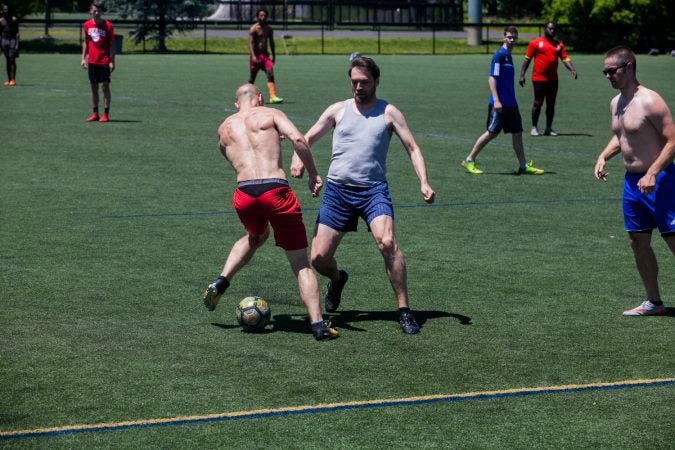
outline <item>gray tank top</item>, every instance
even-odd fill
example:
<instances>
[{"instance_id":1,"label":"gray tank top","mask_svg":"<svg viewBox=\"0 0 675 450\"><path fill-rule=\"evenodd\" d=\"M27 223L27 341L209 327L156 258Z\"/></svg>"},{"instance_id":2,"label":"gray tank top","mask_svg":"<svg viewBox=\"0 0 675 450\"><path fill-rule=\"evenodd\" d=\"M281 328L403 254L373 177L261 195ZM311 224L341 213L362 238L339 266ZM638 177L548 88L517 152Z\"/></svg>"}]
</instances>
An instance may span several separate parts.
<instances>
[{"instance_id":1,"label":"gray tank top","mask_svg":"<svg viewBox=\"0 0 675 450\"><path fill-rule=\"evenodd\" d=\"M384 112L387 105L387 101L379 99L375 107L364 115L359 114L355 109L354 100L350 99L346 102L343 116L333 132L333 140L331 162L327 176L328 180L340 184L352 186L372 186L386 181L386 160L391 136L391 132L385 122Z\"/></svg>"}]
</instances>

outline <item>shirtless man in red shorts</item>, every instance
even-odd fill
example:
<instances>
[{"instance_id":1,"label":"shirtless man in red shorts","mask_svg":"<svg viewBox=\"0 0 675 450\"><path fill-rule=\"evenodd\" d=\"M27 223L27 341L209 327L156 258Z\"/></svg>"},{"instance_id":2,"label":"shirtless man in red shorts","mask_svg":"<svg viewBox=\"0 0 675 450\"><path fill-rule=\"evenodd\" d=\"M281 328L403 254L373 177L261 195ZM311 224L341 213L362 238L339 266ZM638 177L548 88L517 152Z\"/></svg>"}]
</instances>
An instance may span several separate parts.
<instances>
[{"instance_id":1,"label":"shirtless man in red shorts","mask_svg":"<svg viewBox=\"0 0 675 450\"><path fill-rule=\"evenodd\" d=\"M303 135L281 110L264 107L261 91L254 84L245 84L237 89L235 106L238 112L228 117L220 126L218 131L220 151L236 172L238 185L233 196L233 205L247 233L233 245L219 278L209 285L203 295L203 301L208 310L213 311L236 273L248 263L256 251L267 239L272 226L276 245L284 249L298 283L301 298L306 307L314 336L318 340L335 339L339 334L322 316L320 308L320 293L316 277L310 265L307 251L308 241L299 203L287 181L281 162L281 135L291 143L296 154L304 163L309 175L308 184L312 196L317 197L323 185L317 170L308 144Z\"/></svg>"},{"instance_id":2,"label":"shirtless man in red shorts","mask_svg":"<svg viewBox=\"0 0 675 450\"><path fill-rule=\"evenodd\" d=\"M256 21L249 29L248 45L250 54L249 63L250 74L249 83L254 84L257 73L261 69L265 71L267 78L267 85L269 93L269 104L278 104L283 102L283 98L277 97L275 84L273 67L276 59L273 30L267 23L267 19L269 15L266 9L258 9L256 16ZM268 49L268 42L271 53L271 58Z\"/></svg>"}]
</instances>

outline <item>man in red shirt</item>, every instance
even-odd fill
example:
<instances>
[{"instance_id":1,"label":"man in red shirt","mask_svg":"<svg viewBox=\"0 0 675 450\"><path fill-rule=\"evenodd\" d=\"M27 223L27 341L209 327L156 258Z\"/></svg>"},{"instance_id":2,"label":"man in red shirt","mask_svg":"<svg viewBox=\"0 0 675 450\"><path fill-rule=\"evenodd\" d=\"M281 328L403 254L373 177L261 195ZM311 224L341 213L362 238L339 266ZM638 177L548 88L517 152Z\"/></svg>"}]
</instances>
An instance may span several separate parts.
<instances>
[{"instance_id":1,"label":"man in red shirt","mask_svg":"<svg viewBox=\"0 0 675 450\"><path fill-rule=\"evenodd\" d=\"M544 100L546 101L546 127L543 135L552 136L558 135L552 129L552 124L555 112L555 105L558 88L558 59L560 59L576 80L577 72L566 52L564 44L555 38L556 26L552 21L545 26L544 36L533 39L528 46L520 73L519 83L522 87L525 83L525 75L532 58L535 58L532 78L534 97L532 112L532 128L530 134L535 137L540 135L537 126L539 117Z\"/></svg>"},{"instance_id":2,"label":"man in red shirt","mask_svg":"<svg viewBox=\"0 0 675 450\"><path fill-rule=\"evenodd\" d=\"M82 69L87 69L91 87L93 113L87 118L88 122L98 121L103 122L109 122L109 111L111 99L111 94L109 85L111 72L115 70L115 62L114 45L115 37L113 25L108 21L102 18L103 7L100 2L95 1L91 4L90 11L92 18L83 24L83 43L81 65ZM99 84L104 96L104 114L99 116Z\"/></svg>"}]
</instances>

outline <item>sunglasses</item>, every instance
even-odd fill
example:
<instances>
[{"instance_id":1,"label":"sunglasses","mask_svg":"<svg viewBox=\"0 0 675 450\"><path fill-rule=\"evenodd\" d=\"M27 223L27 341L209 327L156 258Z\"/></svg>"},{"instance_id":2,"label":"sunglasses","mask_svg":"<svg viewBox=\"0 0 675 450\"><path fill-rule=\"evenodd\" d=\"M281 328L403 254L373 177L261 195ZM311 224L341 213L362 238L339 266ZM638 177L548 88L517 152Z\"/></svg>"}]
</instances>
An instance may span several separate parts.
<instances>
[{"instance_id":1,"label":"sunglasses","mask_svg":"<svg viewBox=\"0 0 675 450\"><path fill-rule=\"evenodd\" d=\"M630 63L626 62L621 65L613 68L607 68L602 70L602 72L606 77L607 75L611 76L615 75L618 70L625 67Z\"/></svg>"}]
</instances>

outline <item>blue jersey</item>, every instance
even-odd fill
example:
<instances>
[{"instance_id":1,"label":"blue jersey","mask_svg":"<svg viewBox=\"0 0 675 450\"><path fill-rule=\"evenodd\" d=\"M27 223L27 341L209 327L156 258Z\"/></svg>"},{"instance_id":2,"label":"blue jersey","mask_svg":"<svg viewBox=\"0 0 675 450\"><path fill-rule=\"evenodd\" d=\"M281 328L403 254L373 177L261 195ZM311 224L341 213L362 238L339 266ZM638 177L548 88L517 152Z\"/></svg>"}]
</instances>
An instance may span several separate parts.
<instances>
[{"instance_id":1,"label":"blue jersey","mask_svg":"<svg viewBox=\"0 0 675 450\"><path fill-rule=\"evenodd\" d=\"M496 82L497 92L500 101L504 107L518 107L515 92L515 69L511 53L502 46L495 53L491 61L490 72L490 76L494 78ZM490 105L494 105L494 99L491 93L489 100Z\"/></svg>"}]
</instances>

